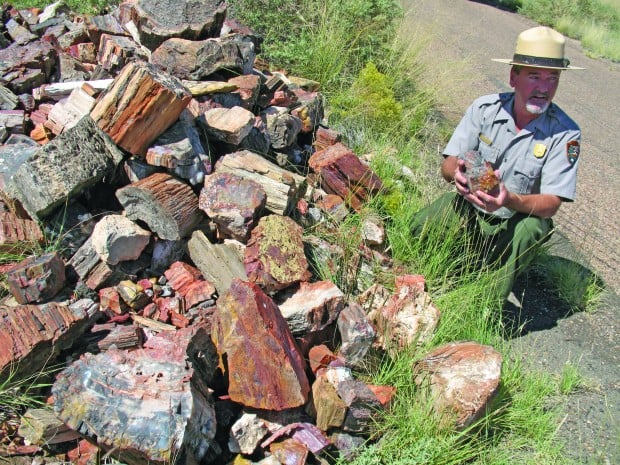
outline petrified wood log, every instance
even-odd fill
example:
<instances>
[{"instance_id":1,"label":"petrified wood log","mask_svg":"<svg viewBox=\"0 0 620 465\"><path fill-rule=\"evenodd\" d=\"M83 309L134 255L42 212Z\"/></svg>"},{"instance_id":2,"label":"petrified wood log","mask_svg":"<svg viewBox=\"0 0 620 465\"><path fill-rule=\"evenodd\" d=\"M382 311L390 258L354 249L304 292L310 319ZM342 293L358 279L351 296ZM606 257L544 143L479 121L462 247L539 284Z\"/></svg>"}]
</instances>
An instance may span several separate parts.
<instances>
[{"instance_id":1,"label":"petrified wood log","mask_svg":"<svg viewBox=\"0 0 620 465\"><path fill-rule=\"evenodd\" d=\"M128 218L145 222L153 232L157 234L159 238L167 240L178 240L189 235L202 218L202 213L198 206L198 198L189 185L182 182L165 173L156 173L148 177L117 190L116 196L125 209L125 213Z\"/></svg>"},{"instance_id":2,"label":"petrified wood log","mask_svg":"<svg viewBox=\"0 0 620 465\"><path fill-rule=\"evenodd\" d=\"M103 449L114 449L111 454L129 465L140 464L200 463L209 449L215 436L216 425L215 412L206 387L188 364L184 348L179 341L179 350L171 352L145 348L128 352L114 349L95 355L87 353L59 374L52 388L55 412L60 419L73 429L97 442ZM179 456L186 460L174 462Z\"/></svg>"},{"instance_id":3,"label":"petrified wood log","mask_svg":"<svg viewBox=\"0 0 620 465\"><path fill-rule=\"evenodd\" d=\"M121 13L121 21L124 23L132 19L138 30L141 44L154 51L164 40L175 37L191 40L201 40L211 37L218 37L226 14L226 3L222 0L199 0L195 1L183 0L140 0L133 2L127 2L130 8L125 8L129 15L126 19Z\"/></svg>"},{"instance_id":4,"label":"petrified wood log","mask_svg":"<svg viewBox=\"0 0 620 465\"><path fill-rule=\"evenodd\" d=\"M178 79L156 70L153 65L133 62L125 66L100 98L91 112L91 116L101 129L105 132L122 148L135 155L144 155L150 144L179 118L182 111L191 100L191 94Z\"/></svg>"},{"instance_id":5,"label":"petrified wood log","mask_svg":"<svg viewBox=\"0 0 620 465\"><path fill-rule=\"evenodd\" d=\"M37 151L31 158L17 168L5 190L13 198L20 202L32 219L38 219L46 216L71 197L79 195L82 191L100 181L106 176L113 177L116 167L121 163L124 155L118 148L94 123L89 117L83 117L77 125L67 130Z\"/></svg>"},{"instance_id":6,"label":"petrified wood log","mask_svg":"<svg viewBox=\"0 0 620 465\"><path fill-rule=\"evenodd\" d=\"M292 209L298 199L304 196L306 188L305 178L282 168L259 155L248 150L242 150L224 156L217 161L215 172L228 172L254 181L261 185L267 195L266 208L275 214L287 215Z\"/></svg>"},{"instance_id":7,"label":"petrified wood log","mask_svg":"<svg viewBox=\"0 0 620 465\"><path fill-rule=\"evenodd\" d=\"M100 307L89 299L83 299L68 306L54 302L38 306L34 305L22 305L15 307L0 306L0 376L6 376L8 370L14 370L18 373L28 372L35 373L49 363L62 350L70 347L73 342L92 322Z\"/></svg>"},{"instance_id":8,"label":"petrified wood log","mask_svg":"<svg viewBox=\"0 0 620 465\"><path fill-rule=\"evenodd\" d=\"M361 209L362 205L373 195L377 194L382 187L381 179L367 166L347 147L341 143L336 143L319 152L315 152L310 158L309 165L313 171L321 175L321 185L326 192L338 195L344 199L350 207L357 211Z\"/></svg>"},{"instance_id":9,"label":"petrified wood log","mask_svg":"<svg viewBox=\"0 0 620 465\"><path fill-rule=\"evenodd\" d=\"M227 292L218 299L217 308L213 316L212 337L221 359L226 359L225 371L228 375L230 399L249 407L279 411L304 405L307 401L310 387L305 371L305 364L287 324L275 304L257 285L235 279Z\"/></svg>"}]
</instances>

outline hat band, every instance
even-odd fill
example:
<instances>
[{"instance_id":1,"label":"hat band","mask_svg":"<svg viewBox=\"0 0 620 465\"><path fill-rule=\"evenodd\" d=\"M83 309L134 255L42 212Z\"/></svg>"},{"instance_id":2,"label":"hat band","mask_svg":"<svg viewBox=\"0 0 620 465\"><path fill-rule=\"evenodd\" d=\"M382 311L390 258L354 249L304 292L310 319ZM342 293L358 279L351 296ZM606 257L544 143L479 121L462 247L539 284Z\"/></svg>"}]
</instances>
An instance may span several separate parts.
<instances>
[{"instance_id":1,"label":"hat band","mask_svg":"<svg viewBox=\"0 0 620 465\"><path fill-rule=\"evenodd\" d=\"M562 68L566 68L570 63L568 59L556 58L551 58L541 57L519 54L513 54L513 62L516 62L520 64L527 65L543 67Z\"/></svg>"}]
</instances>

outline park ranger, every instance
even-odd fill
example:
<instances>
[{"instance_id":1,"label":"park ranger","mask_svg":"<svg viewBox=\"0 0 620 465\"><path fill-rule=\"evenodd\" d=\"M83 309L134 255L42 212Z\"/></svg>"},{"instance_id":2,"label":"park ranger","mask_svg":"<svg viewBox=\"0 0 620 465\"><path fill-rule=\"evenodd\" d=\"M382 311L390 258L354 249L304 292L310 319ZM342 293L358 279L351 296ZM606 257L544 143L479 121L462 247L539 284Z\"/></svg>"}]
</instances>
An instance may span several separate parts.
<instances>
[{"instance_id":1,"label":"park ranger","mask_svg":"<svg viewBox=\"0 0 620 465\"><path fill-rule=\"evenodd\" d=\"M455 217L463 220L467 233L472 239L484 263L499 265L502 297L507 297L512 289L515 277L530 261L536 248L550 237L553 230L552 216L556 213L563 201L574 201L581 135L578 125L552 101L559 84L560 74L563 70L582 69L570 65L564 54L565 39L559 32L547 27L534 27L523 32L518 36L513 59L493 59L499 62L510 64L510 82L513 92L488 95L476 99L468 109L452 135L444 151L441 172L445 180L454 184L455 188L415 215L412 224L412 232L419 236L430 222L449 221ZM473 189L468 177L465 153L476 151L499 182L495 189Z\"/></svg>"}]
</instances>

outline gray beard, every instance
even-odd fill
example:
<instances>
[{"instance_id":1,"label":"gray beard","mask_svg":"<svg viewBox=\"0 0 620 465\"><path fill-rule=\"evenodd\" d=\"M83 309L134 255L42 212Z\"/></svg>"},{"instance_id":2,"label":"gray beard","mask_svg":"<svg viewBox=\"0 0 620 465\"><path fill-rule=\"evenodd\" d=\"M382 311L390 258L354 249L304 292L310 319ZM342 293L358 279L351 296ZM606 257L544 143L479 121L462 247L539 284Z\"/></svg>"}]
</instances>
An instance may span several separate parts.
<instances>
[{"instance_id":1,"label":"gray beard","mask_svg":"<svg viewBox=\"0 0 620 465\"><path fill-rule=\"evenodd\" d=\"M539 115L544 113L549 108L549 104L548 102L542 107L537 106L530 104L526 104L526 109L529 113Z\"/></svg>"}]
</instances>

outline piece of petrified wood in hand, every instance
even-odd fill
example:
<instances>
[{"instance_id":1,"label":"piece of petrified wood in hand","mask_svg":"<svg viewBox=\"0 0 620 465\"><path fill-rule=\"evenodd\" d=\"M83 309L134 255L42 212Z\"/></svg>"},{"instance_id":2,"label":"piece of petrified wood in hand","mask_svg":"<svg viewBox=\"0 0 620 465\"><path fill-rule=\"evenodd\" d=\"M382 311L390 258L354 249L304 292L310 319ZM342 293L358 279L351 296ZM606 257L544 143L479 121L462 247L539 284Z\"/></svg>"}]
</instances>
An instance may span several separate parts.
<instances>
[{"instance_id":1,"label":"piece of petrified wood in hand","mask_svg":"<svg viewBox=\"0 0 620 465\"><path fill-rule=\"evenodd\" d=\"M281 315L277 306L257 285L235 279L227 292L219 298L212 322L212 337L221 359L226 359L226 371L229 381L229 393L231 400L249 407L279 411L300 406L307 402L310 388L305 371L305 364L286 322Z\"/></svg>"},{"instance_id":2,"label":"piece of petrified wood in hand","mask_svg":"<svg viewBox=\"0 0 620 465\"><path fill-rule=\"evenodd\" d=\"M164 73L160 73L151 64L131 62L125 66L100 98L91 112L91 116L102 130L108 134L120 147L135 155L144 155L150 144L179 118L182 111L191 100L191 94L178 79Z\"/></svg>"},{"instance_id":3,"label":"piece of petrified wood in hand","mask_svg":"<svg viewBox=\"0 0 620 465\"><path fill-rule=\"evenodd\" d=\"M366 203L371 195L377 194L382 187L382 182L374 172L367 166L347 147L341 143L336 143L310 156L309 165L312 170L321 176L321 185L326 192L341 196L350 207L357 211Z\"/></svg>"},{"instance_id":4,"label":"piece of petrified wood in hand","mask_svg":"<svg viewBox=\"0 0 620 465\"><path fill-rule=\"evenodd\" d=\"M191 233L193 229L202 218L202 213L198 206L198 198L190 186L174 178L166 173L156 173L148 177L117 190L116 196L125 209L125 213L128 218L145 222L153 232L157 234L159 238L167 240L178 240Z\"/></svg>"}]
</instances>

